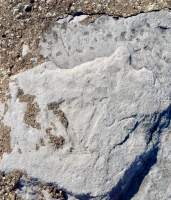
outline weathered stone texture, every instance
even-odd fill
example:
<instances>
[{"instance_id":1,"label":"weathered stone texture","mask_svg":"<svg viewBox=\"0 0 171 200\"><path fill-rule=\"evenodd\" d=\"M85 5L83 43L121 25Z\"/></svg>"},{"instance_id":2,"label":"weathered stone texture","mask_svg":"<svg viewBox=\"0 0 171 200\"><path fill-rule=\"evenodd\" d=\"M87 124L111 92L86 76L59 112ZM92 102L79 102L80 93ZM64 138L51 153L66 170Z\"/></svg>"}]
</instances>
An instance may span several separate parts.
<instances>
[{"instance_id":1,"label":"weathered stone texture","mask_svg":"<svg viewBox=\"0 0 171 200\"><path fill-rule=\"evenodd\" d=\"M17 179L21 189L15 188L15 192L20 198L29 199L36 199L40 197L37 193L40 187L44 189L43 198L50 200L56 198L75 200L85 200L92 199L96 200L131 199L170 199L170 181L171 173L169 167L171 162L170 151L171 88L171 72L170 68L171 60L170 53L171 49L170 30L171 16L169 11L164 11L140 14L126 19L106 16L99 16L94 23L87 24L87 16L83 14L109 13L105 1L93 1L81 1L72 3L64 1L58 1L59 5L66 8L65 13L82 15L76 16L69 15L60 19L42 35L43 39L41 43L41 57L47 61L34 68L16 75L2 79L2 86L0 111L1 117L1 147L4 139L8 145L1 152L0 170L6 173L11 172L16 169L25 170L28 175L38 178L27 181L24 176ZM169 7L169 2L157 3L158 7L154 1L150 3L142 1L130 8L131 2L108 2L113 12L125 5L127 9L121 11L123 15L128 16L128 10L131 15L141 11L145 12L154 9L159 9L163 6ZM22 46L22 56L29 54L30 47ZM49 187L43 186L42 182L51 183ZM29 12L30 7L23 7ZM93 5L99 8L98 13ZM7 131L4 138L2 132ZM50 21L49 14L45 17ZM83 5L81 11L79 5ZM142 6L141 10L136 6ZM31 193L34 188L36 192ZM61 191L65 191L65 196ZM52 2L48 4L53 6Z\"/></svg>"}]
</instances>

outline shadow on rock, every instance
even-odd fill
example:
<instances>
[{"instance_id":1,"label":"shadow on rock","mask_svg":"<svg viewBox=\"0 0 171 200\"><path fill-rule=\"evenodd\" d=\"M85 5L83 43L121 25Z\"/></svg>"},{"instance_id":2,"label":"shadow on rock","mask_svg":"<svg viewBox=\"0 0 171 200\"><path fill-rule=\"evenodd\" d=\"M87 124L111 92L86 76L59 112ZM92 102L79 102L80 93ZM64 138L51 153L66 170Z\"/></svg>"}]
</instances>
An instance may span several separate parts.
<instances>
[{"instance_id":1,"label":"shadow on rock","mask_svg":"<svg viewBox=\"0 0 171 200\"><path fill-rule=\"evenodd\" d=\"M129 200L137 193L142 182L145 177L149 172L152 167L157 161L157 154L159 149L157 147L149 151L146 155L142 155L137 159L135 160L130 167L125 173L123 177L113 189L110 194L110 199L113 200ZM136 170L137 172L133 176L131 180L129 185L127 186L128 181L128 177L131 177L131 174L135 172Z\"/></svg>"}]
</instances>

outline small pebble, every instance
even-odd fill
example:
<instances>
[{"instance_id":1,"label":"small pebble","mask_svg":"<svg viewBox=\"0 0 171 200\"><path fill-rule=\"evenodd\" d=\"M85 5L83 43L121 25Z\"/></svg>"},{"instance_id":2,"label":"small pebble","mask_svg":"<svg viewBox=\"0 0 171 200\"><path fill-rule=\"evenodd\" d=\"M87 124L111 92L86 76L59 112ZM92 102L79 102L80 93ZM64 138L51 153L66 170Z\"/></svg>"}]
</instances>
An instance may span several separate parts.
<instances>
[{"instance_id":1,"label":"small pebble","mask_svg":"<svg viewBox=\"0 0 171 200\"><path fill-rule=\"evenodd\" d=\"M32 10L32 6L28 5L26 5L25 8L25 12L31 12Z\"/></svg>"},{"instance_id":2,"label":"small pebble","mask_svg":"<svg viewBox=\"0 0 171 200\"><path fill-rule=\"evenodd\" d=\"M47 18L52 16L52 14L51 13L47 13L45 16L46 18L47 16Z\"/></svg>"}]
</instances>

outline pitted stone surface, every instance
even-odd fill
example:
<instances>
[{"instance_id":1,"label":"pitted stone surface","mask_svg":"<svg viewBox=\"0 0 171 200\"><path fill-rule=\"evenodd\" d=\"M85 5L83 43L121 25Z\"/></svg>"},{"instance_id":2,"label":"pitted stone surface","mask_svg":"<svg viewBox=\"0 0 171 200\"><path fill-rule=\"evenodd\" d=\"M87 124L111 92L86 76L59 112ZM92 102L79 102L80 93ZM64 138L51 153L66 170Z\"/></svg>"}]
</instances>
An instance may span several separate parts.
<instances>
[{"instance_id":1,"label":"pitted stone surface","mask_svg":"<svg viewBox=\"0 0 171 200\"><path fill-rule=\"evenodd\" d=\"M111 17L106 16L102 16L93 23L87 26L79 24L83 17L83 16L74 18L71 16L57 21L53 28L51 34L45 34L46 42L41 43L42 49L40 53L48 60L50 60L56 64L60 68L71 68L77 65L93 60L98 57L109 56L121 45L126 45L131 53L131 65L136 69L140 69L144 67L147 69L152 70L158 78L161 84L167 87L171 87L170 76L170 65L171 61L170 56L171 47L170 43L171 25L171 14L167 11L162 11L158 12L154 12L146 14L141 14L127 19L121 18L117 20ZM64 29L62 24L66 24ZM56 40L54 34L58 36Z\"/></svg>"}]
</instances>

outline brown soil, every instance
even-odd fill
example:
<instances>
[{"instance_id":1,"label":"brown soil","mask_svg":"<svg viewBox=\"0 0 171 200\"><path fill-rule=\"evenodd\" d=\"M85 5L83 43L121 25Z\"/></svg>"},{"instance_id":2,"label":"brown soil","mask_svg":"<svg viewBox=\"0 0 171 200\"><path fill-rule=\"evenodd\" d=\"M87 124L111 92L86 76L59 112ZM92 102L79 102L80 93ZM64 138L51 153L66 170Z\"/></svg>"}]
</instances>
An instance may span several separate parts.
<instances>
[{"instance_id":1,"label":"brown soil","mask_svg":"<svg viewBox=\"0 0 171 200\"><path fill-rule=\"evenodd\" d=\"M46 186L46 184L42 185L44 184L39 184L39 188L40 186L41 190L45 190L49 193L52 198L61 200L65 200L63 191L59 190L58 188L47 184ZM43 198L44 197L41 191L42 197L42 199L43 200L45 200L45 198Z\"/></svg>"},{"instance_id":2,"label":"brown soil","mask_svg":"<svg viewBox=\"0 0 171 200\"><path fill-rule=\"evenodd\" d=\"M15 193L16 188L19 181L19 180L23 174L23 171L16 170L16 171L11 172L8 174L4 174L4 172L0 171L0 199L11 200L22 200L22 198L18 197Z\"/></svg>"},{"instance_id":3,"label":"brown soil","mask_svg":"<svg viewBox=\"0 0 171 200\"><path fill-rule=\"evenodd\" d=\"M35 98L35 96L33 95L28 94L24 94L24 92L20 87L18 90L18 97L20 102L26 102L27 104L27 109L24 116L24 120L27 125L32 126L32 127L37 129L40 130L41 128L41 127L40 123L36 122L36 118L38 113L39 113L40 109L38 103L36 102L33 103L33 102Z\"/></svg>"},{"instance_id":4,"label":"brown soil","mask_svg":"<svg viewBox=\"0 0 171 200\"><path fill-rule=\"evenodd\" d=\"M20 179L23 175L25 175L25 172L21 170L15 170L11 172L7 174L6 174L2 171L0 171L0 199L9 200L22 200L22 198L18 196L17 195L15 192L18 186ZM38 195L39 193L40 198L39 199L45 200L45 198L42 191L44 190L48 192L51 197L55 199L64 200L64 193L55 186L53 186L49 184L43 184L39 182L37 182L37 184L39 187L40 188L36 191ZM28 180L32 180L33 178L29 176L26 175L26 177Z\"/></svg>"},{"instance_id":5,"label":"brown soil","mask_svg":"<svg viewBox=\"0 0 171 200\"><path fill-rule=\"evenodd\" d=\"M59 109L60 102L56 102L58 103L53 103L49 105L48 106L48 110L52 110L54 114L58 116L62 125L66 128L68 127L68 121L64 113L61 109Z\"/></svg>"},{"instance_id":6,"label":"brown soil","mask_svg":"<svg viewBox=\"0 0 171 200\"><path fill-rule=\"evenodd\" d=\"M40 144L41 146L45 146L45 143L43 138L40 138Z\"/></svg>"},{"instance_id":7,"label":"brown soil","mask_svg":"<svg viewBox=\"0 0 171 200\"><path fill-rule=\"evenodd\" d=\"M3 122L2 121L2 117L0 120L0 157L1 159L4 152L5 152L9 154L10 152L11 154L12 149L11 151L11 147L10 140L11 142L10 136L11 128L9 126L5 126Z\"/></svg>"},{"instance_id":8,"label":"brown soil","mask_svg":"<svg viewBox=\"0 0 171 200\"><path fill-rule=\"evenodd\" d=\"M52 143L54 145L55 149L57 149L64 145L65 140L63 136L58 136L60 137L51 134L52 127L48 127L46 130L47 135L48 134L50 142L49 140L49 143Z\"/></svg>"}]
</instances>

